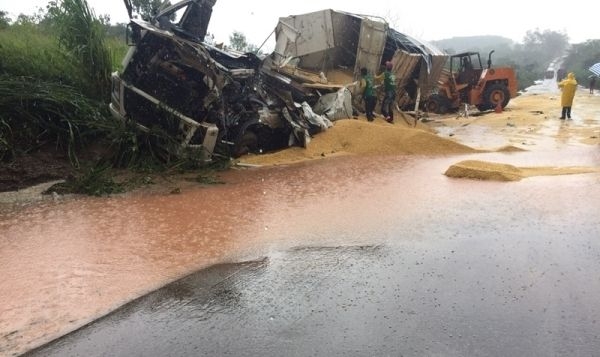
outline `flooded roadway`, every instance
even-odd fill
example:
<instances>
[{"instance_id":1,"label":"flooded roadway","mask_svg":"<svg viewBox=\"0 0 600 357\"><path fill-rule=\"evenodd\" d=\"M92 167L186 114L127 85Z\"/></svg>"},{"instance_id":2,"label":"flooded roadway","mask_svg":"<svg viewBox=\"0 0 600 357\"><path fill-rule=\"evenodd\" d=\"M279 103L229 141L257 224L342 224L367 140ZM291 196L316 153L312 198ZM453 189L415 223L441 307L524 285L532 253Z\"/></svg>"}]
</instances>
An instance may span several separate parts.
<instances>
[{"instance_id":1,"label":"flooded roadway","mask_svg":"<svg viewBox=\"0 0 600 357\"><path fill-rule=\"evenodd\" d=\"M449 165L463 159L497 160L517 164L556 164L557 157L524 152L509 154L481 154L442 158L412 157L347 157L296 166L226 172L222 178L228 184L184 190L182 195L127 196L45 203L3 213L0 219L1 243L1 351L5 354L19 354L94 320L123 304L190 273L218 263L257 261L241 265L231 264L201 272L152 295L32 355L89 356L172 355L278 355L283 347L295 355L342 355L347 352L404 355L440 354L447 355L547 355L567 348L576 352L597 351L600 313L595 297L600 293L600 230L598 174L530 178L519 182L505 183L450 179L442 175ZM569 164L600 166L598 150L566 147L560 157L569 157Z\"/></svg>"},{"instance_id":2,"label":"flooded roadway","mask_svg":"<svg viewBox=\"0 0 600 357\"><path fill-rule=\"evenodd\" d=\"M600 347L598 334L600 277L600 174L589 174L530 178L508 183L450 179L442 175L451 164L468 159L485 160L521 166L600 166L600 152L597 146L577 145L569 137L562 141L543 141L534 152L473 154L449 157L400 156L392 157L344 157L293 166L229 171L220 176L226 185L184 187L181 195L126 195L107 198L59 199L24 205L0 205L0 271L0 355L18 355L57 338L140 298L78 331L30 353L34 356L229 355L280 355L283 349L291 355L487 355L593 355ZM548 122L542 138L566 125L581 125L577 119L572 123ZM471 140L489 143L486 135Z\"/></svg>"}]
</instances>

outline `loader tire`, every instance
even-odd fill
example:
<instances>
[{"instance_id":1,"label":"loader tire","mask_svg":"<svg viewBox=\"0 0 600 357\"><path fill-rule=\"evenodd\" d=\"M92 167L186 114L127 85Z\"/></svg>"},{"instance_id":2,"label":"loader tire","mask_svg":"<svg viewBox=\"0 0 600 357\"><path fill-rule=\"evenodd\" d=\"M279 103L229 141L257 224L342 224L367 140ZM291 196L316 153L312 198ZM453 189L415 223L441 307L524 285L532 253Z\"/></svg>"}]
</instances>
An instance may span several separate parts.
<instances>
[{"instance_id":1,"label":"loader tire","mask_svg":"<svg viewBox=\"0 0 600 357\"><path fill-rule=\"evenodd\" d=\"M425 108L427 112L439 114L444 114L449 111L450 103L447 98L443 96L438 94L433 94L435 95L430 96L425 104Z\"/></svg>"},{"instance_id":2,"label":"loader tire","mask_svg":"<svg viewBox=\"0 0 600 357\"><path fill-rule=\"evenodd\" d=\"M483 100L485 109L494 109L499 103L502 108L506 107L510 99L510 94L508 88L503 84L499 83L495 83L486 88L484 92L484 96Z\"/></svg>"}]
</instances>

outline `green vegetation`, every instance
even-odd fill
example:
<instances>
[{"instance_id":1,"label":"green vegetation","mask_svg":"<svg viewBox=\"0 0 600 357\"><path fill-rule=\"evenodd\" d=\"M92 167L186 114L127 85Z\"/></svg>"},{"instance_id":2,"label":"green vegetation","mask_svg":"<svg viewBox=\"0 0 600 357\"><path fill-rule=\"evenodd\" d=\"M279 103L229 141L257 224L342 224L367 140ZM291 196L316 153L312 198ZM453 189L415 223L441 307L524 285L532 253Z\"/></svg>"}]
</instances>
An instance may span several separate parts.
<instances>
[{"instance_id":1,"label":"green vegetation","mask_svg":"<svg viewBox=\"0 0 600 357\"><path fill-rule=\"evenodd\" d=\"M0 31L0 73L11 76L27 76L34 77L39 80L66 84L78 87L80 79L75 74L75 69L67 54L59 48L56 38L41 29L36 23L19 23L11 26L7 29Z\"/></svg>"},{"instance_id":2,"label":"green vegetation","mask_svg":"<svg viewBox=\"0 0 600 357\"><path fill-rule=\"evenodd\" d=\"M243 33L238 31L235 31L230 35L229 40L231 48L237 51L245 51L248 47L248 43L246 37Z\"/></svg>"},{"instance_id":3,"label":"green vegetation","mask_svg":"<svg viewBox=\"0 0 600 357\"><path fill-rule=\"evenodd\" d=\"M55 4L48 6L48 17L49 21L56 30L59 44L75 67L75 74L81 78L79 85L89 97L105 102L110 101L110 77L112 69L110 50L106 45L103 24L97 19L89 8L85 0L63 0L59 5Z\"/></svg>"},{"instance_id":4,"label":"green vegetation","mask_svg":"<svg viewBox=\"0 0 600 357\"><path fill-rule=\"evenodd\" d=\"M77 151L89 140L95 138L111 127L104 104L110 89L110 73L112 69L109 49L105 47L101 24L93 17L85 1L67 0L58 5L51 3L45 16L20 16L17 22L0 32L0 160L9 160L49 144L66 150L74 166L78 167Z\"/></svg>"},{"instance_id":5,"label":"green vegetation","mask_svg":"<svg viewBox=\"0 0 600 357\"><path fill-rule=\"evenodd\" d=\"M537 29L533 31L528 31L523 40L523 43L516 46L513 53L509 55L513 61L513 65L516 69L521 89L523 89L533 85L535 80L542 79L546 70L551 63L565 54L569 46L568 38L567 34L546 30L542 32Z\"/></svg>"},{"instance_id":6,"label":"green vegetation","mask_svg":"<svg viewBox=\"0 0 600 357\"><path fill-rule=\"evenodd\" d=\"M3 11L0 10L0 30L3 30L9 27L10 25L10 20L7 15L7 12Z\"/></svg>"},{"instance_id":7,"label":"green vegetation","mask_svg":"<svg viewBox=\"0 0 600 357\"><path fill-rule=\"evenodd\" d=\"M600 62L600 40L589 40L584 43L573 45L568 53L563 66L568 72L574 72L578 82L580 85L589 86L589 76L593 74L587 69L596 63Z\"/></svg>"},{"instance_id":8,"label":"green vegetation","mask_svg":"<svg viewBox=\"0 0 600 357\"><path fill-rule=\"evenodd\" d=\"M119 184L115 184L110 177L112 168L127 168L135 171L148 172L166 171L171 167L193 167L177 160L160 148L162 143L175 141L162 130L151 128L150 132L140 132L133 123L124 123L113 118L108 111L111 86L111 72L120 69L122 59L128 49L124 39L125 25L110 25L108 16L96 17L85 0L49 1L46 10L30 16L21 15L13 22L7 18L5 12L0 11L0 163L17 160L22 156L45 150L51 147L67 154L77 173L64 184L61 190L97 195L119 192L123 189ZM102 147L100 156L95 155L90 163L89 147Z\"/></svg>"},{"instance_id":9,"label":"green vegetation","mask_svg":"<svg viewBox=\"0 0 600 357\"><path fill-rule=\"evenodd\" d=\"M163 1L161 0L132 0L131 2L132 6L132 10L137 13L145 20L149 20L158 13L161 8ZM164 6L166 7L172 5L168 1Z\"/></svg>"},{"instance_id":10,"label":"green vegetation","mask_svg":"<svg viewBox=\"0 0 600 357\"><path fill-rule=\"evenodd\" d=\"M89 98L82 95L78 89L69 85L37 79L33 77L0 75L0 106L2 113L0 117L0 159L13 159L19 152L24 153L51 144L66 150L74 166L79 166L76 151L100 132L107 129L110 125L102 114L101 104Z\"/></svg>"},{"instance_id":11,"label":"green vegetation","mask_svg":"<svg viewBox=\"0 0 600 357\"><path fill-rule=\"evenodd\" d=\"M267 54L263 53L257 45L249 43L246 37L242 32L238 31L234 31L229 37L229 47L234 50L242 52L251 53L262 56Z\"/></svg>"}]
</instances>

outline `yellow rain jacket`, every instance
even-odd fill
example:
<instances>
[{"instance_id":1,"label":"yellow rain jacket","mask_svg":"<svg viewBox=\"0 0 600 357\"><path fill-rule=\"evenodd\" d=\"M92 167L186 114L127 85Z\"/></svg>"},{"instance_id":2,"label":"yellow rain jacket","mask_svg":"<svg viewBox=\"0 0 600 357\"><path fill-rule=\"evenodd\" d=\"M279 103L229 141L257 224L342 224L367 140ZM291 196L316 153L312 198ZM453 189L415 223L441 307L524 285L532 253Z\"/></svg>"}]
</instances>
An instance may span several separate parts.
<instances>
[{"instance_id":1,"label":"yellow rain jacket","mask_svg":"<svg viewBox=\"0 0 600 357\"><path fill-rule=\"evenodd\" d=\"M573 100L577 87L577 82L575 76L573 72L568 74L567 78L563 80L557 85L561 88L562 92L561 99L561 107L572 107Z\"/></svg>"}]
</instances>

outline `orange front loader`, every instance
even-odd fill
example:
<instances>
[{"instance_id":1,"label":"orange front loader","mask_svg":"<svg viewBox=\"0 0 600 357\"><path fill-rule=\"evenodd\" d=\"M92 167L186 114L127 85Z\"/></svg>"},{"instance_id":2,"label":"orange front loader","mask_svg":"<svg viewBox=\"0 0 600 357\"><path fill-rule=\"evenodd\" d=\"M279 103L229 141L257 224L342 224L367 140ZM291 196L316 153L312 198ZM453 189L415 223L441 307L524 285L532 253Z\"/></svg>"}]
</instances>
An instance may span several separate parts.
<instances>
[{"instance_id":1,"label":"orange front loader","mask_svg":"<svg viewBox=\"0 0 600 357\"><path fill-rule=\"evenodd\" d=\"M438 82L437 92L430 95L425 104L427 112L444 113L457 110L464 104L474 105L481 111L493 109L499 107L504 108L508 103L510 99L517 96L518 84L514 69L509 67L502 67L492 68L491 57L494 51L490 51L488 58L487 68L483 68L479 52L466 52L450 56L449 65Z\"/></svg>"}]
</instances>

